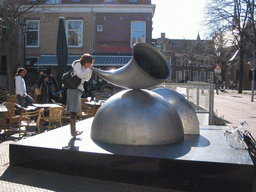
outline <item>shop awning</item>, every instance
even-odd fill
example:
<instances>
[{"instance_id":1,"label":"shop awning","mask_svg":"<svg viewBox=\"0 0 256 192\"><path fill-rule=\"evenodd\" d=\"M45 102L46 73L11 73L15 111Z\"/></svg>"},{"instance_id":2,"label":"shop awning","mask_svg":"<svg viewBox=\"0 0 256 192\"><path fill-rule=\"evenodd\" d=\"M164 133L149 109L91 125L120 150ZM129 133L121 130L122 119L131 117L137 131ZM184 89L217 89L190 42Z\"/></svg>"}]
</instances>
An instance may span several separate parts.
<instances>
[{"instance_id":1,"label":"shop awning","mask_svg":"<svg viewBox=\"0 0 256 192\"><path fill-rule=\"evenodd\" d=\"M123 56L105 55L93 55L94 61L95 59L94 66L101 67L106 66L104 67L118 66L122 66L128 63L132 57L133 56ZM37 66L47 67L48 66L58 66L57 59L56 55L42 55L39 59L34 65ZM69 55L67 65L70 66L73 62L81 57L81 55Z\"/></svg>"}]
</instances>

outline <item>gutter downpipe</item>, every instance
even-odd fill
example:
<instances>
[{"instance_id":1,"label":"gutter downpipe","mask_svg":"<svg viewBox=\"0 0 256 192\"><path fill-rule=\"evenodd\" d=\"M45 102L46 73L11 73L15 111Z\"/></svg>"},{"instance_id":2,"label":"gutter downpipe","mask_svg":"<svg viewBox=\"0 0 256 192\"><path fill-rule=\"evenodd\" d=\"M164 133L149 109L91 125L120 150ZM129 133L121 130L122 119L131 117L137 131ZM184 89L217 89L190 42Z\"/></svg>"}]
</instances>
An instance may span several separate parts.
<instances>
[{"instance_id":1,"label":"gutter downpipe","mask_svg":"<svg viewBox=\"0 0 256 192\"><path fill-rule=\"evenodd\" d=\"M93 30L94 26L94 16L93 7L91 8L92 16L92 40L91 38L92 42L91 46L92 50L92 55L93 57L94 43L94 28Z\"/></svg>"}]
</instances>

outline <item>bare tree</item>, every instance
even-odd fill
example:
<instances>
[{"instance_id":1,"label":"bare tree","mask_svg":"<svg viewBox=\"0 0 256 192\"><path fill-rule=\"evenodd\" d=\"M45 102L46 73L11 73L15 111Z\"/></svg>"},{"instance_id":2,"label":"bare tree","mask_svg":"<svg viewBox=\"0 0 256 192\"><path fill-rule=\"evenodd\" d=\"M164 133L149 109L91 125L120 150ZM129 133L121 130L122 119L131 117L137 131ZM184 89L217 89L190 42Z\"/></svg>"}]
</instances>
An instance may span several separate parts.
<instances>
[{"instance_id":1,"label":"bare tree","mask_svg":"<svg viewBox=\"0 0 256 192\"><path fill-rule=\"evenodd\" d=\"M17 34L17 30L19 29L19 19L21 15L27 12L33 7L37 4L30 4L30 0L0 0L0 36L2 37L3 43L4 48L6 52L7 77L8 83L8 89L10 93L10 94L14 94L15 90L14 89L14 79L13 74L14 64L12 61L11 52L12 52L14 35Z\"/></svg>"},{"instance_id":2,"label":"bare tree","mask_svg":"<svg viewBox=\"0 0 256 192\"><path fill-rule=\"evenodd\" d=\"M248 4L248 0L212 0L207 6L207 24L211 29L216 36L220 30L224 31L226 36L229 37L229 42L236 46L239 51L239 69L240 73L239 78L239 88L238 93L242 93L243 81L244 59L246 43L247 43L246 38L246 34L248 30L248 23L250 16L249 11L251 6Z\"/></svg>"}]
</instances>

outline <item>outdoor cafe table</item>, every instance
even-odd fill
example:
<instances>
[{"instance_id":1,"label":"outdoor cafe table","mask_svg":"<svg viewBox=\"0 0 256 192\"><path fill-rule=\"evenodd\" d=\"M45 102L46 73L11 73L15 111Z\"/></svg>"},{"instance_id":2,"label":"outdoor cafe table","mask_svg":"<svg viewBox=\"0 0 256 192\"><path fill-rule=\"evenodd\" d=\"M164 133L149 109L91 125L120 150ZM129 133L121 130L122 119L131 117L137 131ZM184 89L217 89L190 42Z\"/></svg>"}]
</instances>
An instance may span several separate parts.
<instances>
[{"instance_id":1,"label":"outdoor cafe table","mask_svg":"<svg viewBox=\"0 0 256 192\"><path fill-rule=\"evenodd\" d=\"M38 108L48 108L59 107L63 107L61 105L57 104L48 103L42 104L37 104L35 103L32 105Z\"/></svg>"},{"instance_id":2,"label":"outdoor cafe table","mask_svg":"<svg viewBox=\"0 0 256 192\"><path fill-rule=\"evenodd\" d=\"M98 101L99 102L91 101L89 102L84 102L85 104L91 107L92 107L93 111L93 117L95 115L97 111L103 103L104 102Z\"/></svg>"}]
</instances>

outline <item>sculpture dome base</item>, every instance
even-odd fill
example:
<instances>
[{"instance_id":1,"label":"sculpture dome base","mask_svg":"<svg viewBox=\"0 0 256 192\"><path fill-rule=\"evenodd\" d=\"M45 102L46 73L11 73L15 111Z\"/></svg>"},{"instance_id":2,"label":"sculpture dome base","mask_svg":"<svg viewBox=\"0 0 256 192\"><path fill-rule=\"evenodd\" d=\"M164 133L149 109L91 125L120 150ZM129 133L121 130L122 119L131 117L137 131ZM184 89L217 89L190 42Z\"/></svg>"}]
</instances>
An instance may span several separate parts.
<instances>
[{"instance_id":1,"label":"sculpture dome base","mask_svg":"<svg viewBox=\"0 0 256 192\"><path fill-rule=\"evenodd\" d=\"M92 123L91 138L96 141L115 144L130 145L160 145L174 143L183 140L184 134L182 123L178 114L174 107L165 99L159 95L151 91L145 90L125 90L109 98L100 108L97 112Z\"/></svg>"}]
</instances>

